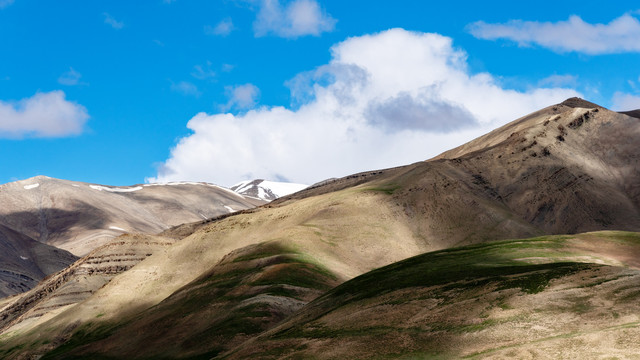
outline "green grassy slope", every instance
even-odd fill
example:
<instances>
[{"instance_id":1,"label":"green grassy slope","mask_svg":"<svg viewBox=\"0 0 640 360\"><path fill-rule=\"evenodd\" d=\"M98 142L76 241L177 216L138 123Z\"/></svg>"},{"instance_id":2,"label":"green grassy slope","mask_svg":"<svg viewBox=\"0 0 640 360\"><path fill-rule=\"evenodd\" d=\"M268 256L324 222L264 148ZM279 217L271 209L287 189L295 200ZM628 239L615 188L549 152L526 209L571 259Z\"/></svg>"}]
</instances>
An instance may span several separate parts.
<instances>
[{"instance_id":1,"label":"green grassy slope","mask_svg":"<svg viewBox=\"0 0 640 360\"><path fill-rule=\"evenodd\" d=\"M626 356L640 351L640 346L632 339L640 333L640 275L634 260L640 252L640 233L601 232L570 236L552 236L521 240L500 241L427 253L369 272L337 287L308 305L293 317L279 326L225 354L224 358L344 358L483 357L487 355L524 357L583 356L588 358L608 353Z\"/></svg>"},{"instance_id":2,"label":"green grassy slope","mask_svg":"<svg viewBox=\"0 0 640 360\"><path fill-rule=\"evenodd\" d=\"M273 326L299 309L309 301L338 284L337 277L309 257L277 242L270 242L239 249L228 255L208 272L176 292L164 301L132 318L116 322L85 324L74 331L70 339L61 346L45 355L43 359L94 358L209 358L233 347Z\"/></svg>"}]
</instances>

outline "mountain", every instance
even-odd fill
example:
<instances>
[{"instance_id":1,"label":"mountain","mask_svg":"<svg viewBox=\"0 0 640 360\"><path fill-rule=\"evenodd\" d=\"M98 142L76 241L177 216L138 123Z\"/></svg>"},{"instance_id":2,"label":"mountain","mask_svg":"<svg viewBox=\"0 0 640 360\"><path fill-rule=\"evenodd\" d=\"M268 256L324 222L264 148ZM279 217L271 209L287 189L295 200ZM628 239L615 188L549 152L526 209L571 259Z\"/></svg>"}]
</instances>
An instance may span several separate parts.
<instances>
[{"instance_id":1,"label":"mountain","mask_svg":"<svg viewBox=\"0 0 640 360\"><path fill-rule=\"evenodd\" d=\"M30 179L0 185L0 246L6 249L0 253L0 296L18 293L33 287L40 279L69 265L77 259L122 233L141 233L154 234L176 225L201 219L206 219L253 207L266 202L242 196L227 189L206 183L183 183L151 184L117 187L83 183L38 176Z\"/></svg>"},{"instance_id":2,"label":"mountain","mask_svg":"<svg viewBox=\"0 0 640 360\"><path fill-rule=\"evenodd\" d=\"M261 179L244 181L234 185L230 189L242 195L269 201L300 191L309 186L308 185L293 183L268 181Z\"/></svg>"},{"instance_id":3,"label":"mountain","mask_svg":"<svg viewBox=\"0 0 640 360\"><path fill-rule=\"evenodd\" d=\"M557 357L590 357L597 349L624 357L640 350L633 342L640 333L637 320L637 232L582 233L606 230L640 231L640 119L610 111L579 99L571 99L516 120L471 142L426 161L390 169L370 171L328 181L279 198L263 206L165 230L163 236L179 240L117 275L82 301L22 322L20 311L6 312L21 296L0 303L0 319L6 315L18 319L1 327L0 356L11 358L45 355L44 359L77 357L116 358L189 357L274 358L286 356L330 358L410 355L455 357L488 354L520 357L547 349Z\"/></svg>"}]
</instances>

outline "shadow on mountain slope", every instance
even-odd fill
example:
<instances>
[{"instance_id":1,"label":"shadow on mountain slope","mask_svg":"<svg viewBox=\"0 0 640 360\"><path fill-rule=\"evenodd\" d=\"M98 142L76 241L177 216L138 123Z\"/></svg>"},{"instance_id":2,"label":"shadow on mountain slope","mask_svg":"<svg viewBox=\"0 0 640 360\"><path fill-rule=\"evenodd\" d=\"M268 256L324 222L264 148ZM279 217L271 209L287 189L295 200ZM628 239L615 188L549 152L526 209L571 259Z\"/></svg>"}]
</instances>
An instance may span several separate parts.
<instances>
[{"instance_id":1,"label":"shadow on mountain slope","mask_svg":"<svg viewBox=\"0 0 640 360\"><path fill-rule=\"evenodd\" d=\"M315 358L320 359L347 358L352 359L426 357L460 358L492 356L518 358L529 357L597 358L602 355L627 357L637 353L637 337L640 333L640 274L637 257L640 253L640 233L603 232L570 236L554 236L522 240L501 241L428 253L375 270L342 284L308 305L287 321L225 354L222 358L235 359ZM624 259L629 259L636 266L630 266Z\"/></svg>"},{"instance_id":2,"label":"shadow on mountain slope","mask_svg":"<svg viewBox=\"0 0 640 360\"><path fill-rule=\"evenodd\" d=\"M51 359L81 356L108 358L176 358L211 357L231 348L275 325L301 308L308 302L339 283L338 278L310 257L278 242L269 242L239 249L229 254L210 270L157 305L128 320L109 324L85 324L76 330L68 341L45 357ZM139 353L141 348L146 348L144 354Z\"/></svg>"}]
</instances>

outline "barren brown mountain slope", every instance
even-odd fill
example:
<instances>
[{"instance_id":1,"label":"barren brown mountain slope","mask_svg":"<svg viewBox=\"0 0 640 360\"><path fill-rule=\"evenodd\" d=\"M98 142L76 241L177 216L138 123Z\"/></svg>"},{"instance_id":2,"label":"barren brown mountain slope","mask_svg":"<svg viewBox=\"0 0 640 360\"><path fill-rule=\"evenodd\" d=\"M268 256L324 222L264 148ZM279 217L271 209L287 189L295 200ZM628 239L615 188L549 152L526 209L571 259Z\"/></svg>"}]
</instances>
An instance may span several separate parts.
<instances>
[{"instance_id":1,"label":"barren brown mountain slope","mask_svg":"<svg viewBox=\"0 0 640 360\"><path fill-rule=\"evenodd\" d=\"M236 194L224 188L202 183L176 183L165 185L155 185L151 184L126 187L113 187L75 182L39 176L31 179L0 185L0 226L3 230L0 236L0 245L8 249L0 254L0 297L21 292L33 287L43 277L63 268L77 259L64 249L78 256L82 256L122 233L144 233L155 234L171 226L217 216L234 211L250 208L266 202Z\"/></svg>"},{"instance_id":2,"label":"barren brown mountain slope","mask_svg":"<svg viewBox=\"0 0 640 360\"><path fill-rule=\"evenodd\" d=\"M74 255L66 251L36 241L7 227L0 225L0 298L13 294L20 293L32 288L43 278L47 275L61 270L77 259Z\"/></svg>"},{"instance_id":3,"label":"barren brown mountain slope","mask_svg":"<svg viewBox=\"0 0 640 360\"><path fill-rule=\"evenodd\" d=\"M520 119L475 141L431 160L397 168L363 173L332 181L275 201L265 206L214 221L172 229L173 236L187 236L164 251L158 252L116 277L84 301L44 321L7 329L4 333L4 349L21 344L34 344L10 355L40 354L50 349L54 339L73 339L74 348L100 341L104 349L118 348L118 342L110 337L112 329L162 326L163 322L154 320L153 310L176 296L182 289L205 275L228 254L245 247L275 241L323 266L338 280L346 280L385 265L425 252L492 240L607 229L640 230L638 161L640 152L636 145L640 139L640 120L597 107L582 108L575 105L592 106L575 99L567 103L555 105ZM132 337L124 348L141 350L138 357L145 357L144 342L138 337ZM194 303L191 311L198 313L206 310L206 303ZM168 334L173 337L188 336L188 332Z\"/></svg>"},{"instance_id":4,"label":"barren brown mountain slope","mask_svg":"<svg viewBox=\"0 0 640 360\"><path fill-rule=\"evenodd\" d=\"M40 321L53 316L61 311L82 301L106 284L115 276L126 271L153 253L166 248L173 244L176 240L159 236L136 234L125 234L114 239L85 256L58 273L48 277L32 289L24 293L12 297L0 307L0 329L5 329L14 325L18 328L29 325L32 321Z\"/></svg>"}]
</instances>

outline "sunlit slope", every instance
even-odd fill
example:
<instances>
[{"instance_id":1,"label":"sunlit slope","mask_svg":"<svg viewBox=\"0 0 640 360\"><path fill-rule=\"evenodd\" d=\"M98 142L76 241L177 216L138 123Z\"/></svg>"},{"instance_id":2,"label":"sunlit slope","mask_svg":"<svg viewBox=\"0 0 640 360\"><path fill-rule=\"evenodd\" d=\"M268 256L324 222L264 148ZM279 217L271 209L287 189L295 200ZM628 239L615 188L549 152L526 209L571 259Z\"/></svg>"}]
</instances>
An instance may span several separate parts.
<instances>
[{"instance_id":1,"label":"sunlit slope","mask_svg":"<svg viewBox=\"0 0 640 360\"><path fill-rule=\"evenodd\" d=\"M6 305L0 306L0 332L10 328L17 330L46 320L86 299L116 276L128 270L152 254L168 247L173 244L175 240L158 236L135 234L126 234L112 240L69 266L61 271L46 278L31 290L8 299Z\"/></svg>"},{"instance_id":2,"label":"sunlit slope","mask_svg":"<svg viewBox=\"0 0 640 360\"><path fill-rule=\"evenodd\" d=\"M87 323L76 329L66 343L44 357L53 359L65 359L73 356L123 358L186 358L197 357L208 358L230 349L271 327L300 309L307 303L339 283L338 278L312 258L275 240L268 243L250 246L234 251L200 277L185 286L157 305L130 319L115 319L99 323Z\"/></svg>"},{"instance_id":3,"label":"sunlit slope","mask_svg":"<svg viewBox=\"0 0 640 360\"><path fill-rule=\"evenodd\" d=\"M470 358L493 356L500 358L600 358L604 356L626 357L636 355L640 350L637 339L640 334L640 261L640 233L598 232L571 236L550 236L524 240L500 241L424 254L372 271L339 286L307 306L286 322L225 354L224 358L316 358L320 359L339 358L419 357Z\"/></svg>"}]
</instances>

